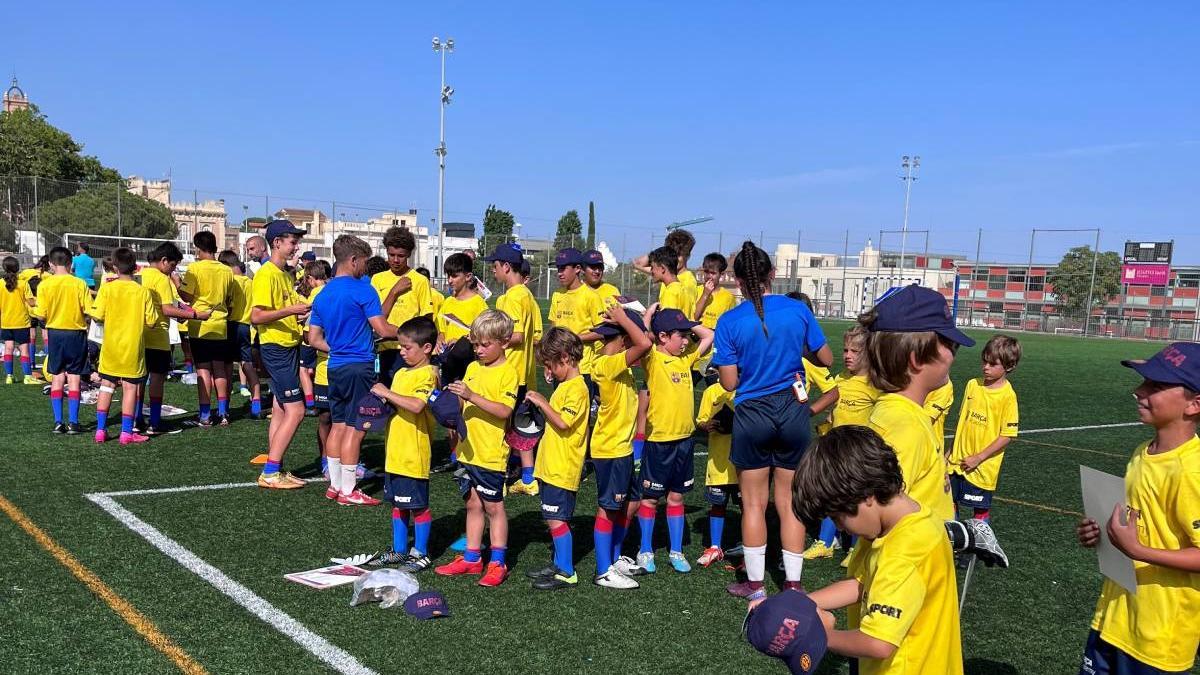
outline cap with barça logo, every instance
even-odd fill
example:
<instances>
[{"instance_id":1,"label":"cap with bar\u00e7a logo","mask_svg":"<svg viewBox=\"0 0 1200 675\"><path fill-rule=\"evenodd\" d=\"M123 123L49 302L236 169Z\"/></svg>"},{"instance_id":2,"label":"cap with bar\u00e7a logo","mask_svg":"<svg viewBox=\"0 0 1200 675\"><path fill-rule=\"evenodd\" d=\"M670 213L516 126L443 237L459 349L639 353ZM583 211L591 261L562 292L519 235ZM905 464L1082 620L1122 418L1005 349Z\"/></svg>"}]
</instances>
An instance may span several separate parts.
<instances>
[{"instance_id":1,"label":"cap with bar\u00e7a logo","mask_svg":"<svg viewBox=\"0 0 1200 675\"><path fill-rule=\"evenodd\" d=\"M604 265L604 258L602 253L598 250L592 249L583 253L587 266L599 266Z\"/></svg>"},{"instance_id":2,"label":"cap with bar\u00e7a logo","mask_svg":"<svg viewBox=\"0 0 1200 675\"><path fill-rule=\"evenodd\" d=\"M366 393L355 403L356 409L356 415L355 428L360 431L386 431L387 423L392 413L391 407L384 401L372 393Z\"/></svg>"},{"instance_id":3,"label":"cap with bar\u00e7a logo","mask_svg":"<svg viewBox=\"0 0 1200 675\"><path fill-rule=\"evenodd\" d=\"M566 248L558 251L555 257L555 266L560 267L576 265L587 265L588 261L582 252L575 248Z\"/></svg>"},{"instance_id":4,"label":"cap with bar\u00e7a logo","mask_svg":"<svg viewBox=\"0 0 1200 675\"><path fill-rule=\"evenodd\" d=\"M1158 383L1182 385L1193 392L1200 392L1200 343L1177 342L1171 344L1150 358L1142 360L1122 360L1121 364L1132 369L1144 378Z\"/></svg>"},{"instance_id":5,"label":"cap with bar\u00e7a logo","mask_svg":"<svg viewBox=\"0 0 1200 675\"><path fill-rule=\"evenodd\" d=\"M913 284L902 288L887 295L875 305L876 318L869 327L871 331L912 333L919 332L933 332L957 344L968 347L974 346L976 342L957 328L946 299L939 291Z\"/></svg>"},{"instance_id":6,"label":"cap with bar\u00e7a logo","mask_svg":"<svg viewBox=\"0 0 1200 675\"><path fill-rule=\"evenodd\" d=\"M523 250L518 244L512 243L502 243L495 247L491 255L484 257L485 262L503 262L512 265L520 265L524 260Z\"/></svg>"},{"instance_id":7,"label":"cap with bar\u00e7a logo","mask_svg":"<svg viewBox=\"0 0 1200 675\"><path fill-rule=\"evenodd\" d=\"M784 661L793 675L807 675L814 672L825 654L827 643L826 631L820 620L815 603L802 591L789 589L765 600L747 615L743 625L743 631L748 641L760 652Z\"/></svg>"},{"instance_id":8,"label":"cap with bar\u00e7a logo","mask_svg":"<svg viewBox=\"0 0 1200 675\"><path fill-rule=\"evenodd\" d=\"M655 334L680 330L690 330L696 326L700 325L700 322L688 320L681 310L673 309L659 309L651 318L651 331Z\"/></svg>"},{"instance_id":9,"label":"cap with bar\u00e7a logo","mask_svg":"<svg viewBox=\"0 0 1200 675\"><path fill-rule=\"evenodd\" d=\"M410 595L405 601L404 606L407 613L417 619L424 620L449 617L450 611L445 598L442 594L436 591L426 591Z\"/></svg>"}]
</instances>

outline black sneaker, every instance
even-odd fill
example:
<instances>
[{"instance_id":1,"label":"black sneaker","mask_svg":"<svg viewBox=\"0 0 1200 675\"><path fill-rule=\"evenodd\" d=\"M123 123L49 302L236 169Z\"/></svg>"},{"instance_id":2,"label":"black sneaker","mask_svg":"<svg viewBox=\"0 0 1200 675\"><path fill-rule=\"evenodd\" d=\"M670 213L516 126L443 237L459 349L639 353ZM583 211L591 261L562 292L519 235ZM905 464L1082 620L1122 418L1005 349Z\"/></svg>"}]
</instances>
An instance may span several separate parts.
<instances>
[{"instance_id":1,"label":"black sneaker","mask_svg":"<svg viewBox=\"0 0 1200 675\"><path fill-rule=\"evenodd\" d=\"M532 588L539 590L556 590L578 586L578 574L573 574L568 576L560 570L556 570L552 576L533 581Z\"/></svg>"},{"instance_id":2,"label":"black sneaker","mask_svg":"<svg viewBox=\"0 0 1200 675\"><path fill-rule=\"evenodd\" d=\"M66 434L71 435L75 435L84 433L84 429L82 425L78 423L68 423L66 426Z\"/></svg>"},{"instance_id":3,"label":"black sneaker","mask_svg":"<svg viewBox=\"0 0 1200 675\"><path fill-rule=\"evenodd\" d=\"M408 555L406 554L390 550L380 554L368 561L366 564L372 567L379 567L402 564L407 560Z\"/></svg>"},{"instance_id":4,"label":"black sneaker","mask_svg":"<svg viewBox=\"0 0 1200 675\"><path fill-rule=\"evenodd\" d=\"M1009 565L1008 557L1001 547L995 534L987 520L971 518L961 521L970 532L970 544L966 551L973 554L988 567L998 566L1006 569Z\"/></svg>"},{"instance_id":5,"label":"black sneaker","mask_svg":"<svg viewBox=\"0 0 1200 675\"><path fill-rule=\"evenodd\" d=\"M442 473L450 471L456 468L456 463L449 461L445 462L432 468L430 473Z\"/></svg>"},{"instance_id":6,"label":"black sneaker","mask_svg":"<svg viewBox=\"0 0 1200 675\"><path fill-rule=\"evenodd\" d=\"M229 427L231 422L230 423L230 418L228 414L222 415L218 417L217 424L221 427Z\"/></svg>"},{"instance_id":7,"label":"black sneaker","mask_svg":"<svg viewBox=\"0 0 1200 675\"><path fill-rule=\"evenodd\" d=\"M143 433L148 436L154 437L155 436L178 434L182 432L182 428L172 428L162 425L158 426L147 426Z\"/></svg>"},{"instance_id":8,"label":"black sneaker","mask_svg":"<svg viewBox=\"0 0 1200 675\"><path fill-rule=\"evenodd\" d=\"M526 577L535 581L549 578L555 576L559 571L555 564L550 564L543 568L526 572Z\"/></svg>"},{"instance_id":9,"label":"black sneaker","mask_svg":"<svg viewBox=\"0 0 1200 675\"><path fill-rule=\"evenodd\" d=\"M143 419L135 420L134 427L134 431L139 434L148 435L149 426L147 422Z\"/></svg>"},{"instance_id":10,"label":"black sneaker","mask_svg":"<svg viewBox=\"0 0 1200 675\"><path fill-rule=\"evenodd\" d=\"M59 434L67 434L67 425L60 422L55 424L52 433Z\"/></svg>"},{"instance_id":11,"label":"black sneaker","mask_svg":"<svg viewBox=\"0 0 1200 675\"><path fill-rule=\"evenodd\" d=\"M432 560L426 555L418 555L414 553L410 553L407 557L404 563L400 565L399 570L406 571L412 573L417 573L425 570L432 566Z\"/></svg>"}]
</instances>

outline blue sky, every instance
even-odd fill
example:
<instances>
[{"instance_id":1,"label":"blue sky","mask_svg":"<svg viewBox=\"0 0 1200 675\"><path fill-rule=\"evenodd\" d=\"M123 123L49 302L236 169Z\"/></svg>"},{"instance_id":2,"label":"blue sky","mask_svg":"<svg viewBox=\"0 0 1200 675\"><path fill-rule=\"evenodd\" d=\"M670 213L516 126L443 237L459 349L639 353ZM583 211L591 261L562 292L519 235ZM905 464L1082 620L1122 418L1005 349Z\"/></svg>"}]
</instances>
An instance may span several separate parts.
<instances>
[{"instance_id":1,"label":"blue sky","mask_svg":"<svg viewBox=\"0 0 1200 675\"><path fill-rule=\"evenodd\" d=\"M618 254L642 253L667 222L708 214L716 220L696 227L702 249L733 249L742 236L762 237L768 249L800 237L805 250L839 250L848 230L852 249L901 225L904 198L898 158L905 153L922 155L922 173L913 190L910 229L932 231L931 249L972 255L982 226L984 259L1026 259L1031 228L1103 228L1102 247L1117 249L1126 238L1176 239L1177 261L1200 262L1200 87L1199 6L1187 3L866 3L852 7L798 3L199 3L127 2L119 6L58 2L7 7L0 70L16 72L28 94L54 122L124 174L174 178L178 198L225 196L232 218L263 211L262 199L234 193L280 195L270 205L331 209L329 202L421 209L425 218L435 214L438 64L429 42L434 34L456 39L447 74L456 93L448 114L447 220L477 221L488 202L513 211L528 235L550 235L558 215L596 200L600 234ZM1036 258L1050 260L1092 234L1039 234ZM368 207L338 207L364 217Z\"/></svg>"}]
</instances>

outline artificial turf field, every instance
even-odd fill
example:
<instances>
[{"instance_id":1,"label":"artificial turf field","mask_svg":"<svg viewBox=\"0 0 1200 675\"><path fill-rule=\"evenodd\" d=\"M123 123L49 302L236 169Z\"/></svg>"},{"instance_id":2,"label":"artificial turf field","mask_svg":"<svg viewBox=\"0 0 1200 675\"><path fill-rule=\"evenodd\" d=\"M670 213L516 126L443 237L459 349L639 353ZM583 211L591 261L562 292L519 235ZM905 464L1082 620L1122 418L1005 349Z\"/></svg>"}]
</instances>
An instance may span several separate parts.
<instances>
[{"instance_id":1,"label":"artificial turf field","mask_svg":"<svg viewBox=\"0 0 1200 675\"><path fill-rule=\"evenodd\" d=\"M284 493L246 487L111 497L113 502L303 626L284 628L318 639L310 650L245 609L86 498L87 493L248 482L258 474L246 461L265 447L266 423L237 419L229 429L190 430L139 446L94 445L90 435L53 437L45 398L35 386L0 386L0 425L5 463L0 494L139 615L130 621L152 637L144 637L16 523L12 510L0 517L0 662L5 672L163 672L181 668L195 672L328 672L332 667L318 658L331 645L368 672L698 672L783 672L781 664L758 654L738 636L746 604L723 591L734 575L719 566L676 575L666 563L665 524L660 510L659 571L634 591L615 591L588 584L594 569L591 531L595 482L581 486L573 527L580 586L560 592L532 592L523 572L543 566L551 554L536 498L508 499L510 580L496 590L477 587L473 578L443 578L426 571L419 580L447 596L453 618L419 623L397 608L349 607L349 586L320 592L282 579L283 574L324 565L330 556L385 550L390 544L390 517L387 508L337 508L324 499L321 485ZM1135 422L1131 392L1139 379L1117 361L1151 355L1160 344L1021 334L1025 357L1012 378L1021 406L1023 434L1007 451L992 522L1013 564L1009 570L977 569L961 620L967 673L1075 673L1101 580L1093 553L1075 545L1074 526L1081 508L1078 473L1080 463L1121 475L1132 448L1149 434L1140 426L1036 433L1032 430ZM430 552L440 565L454 555L446 548L463 529L461 501L449 474L436 474L430 486L434 524ZM284 467L308 476L316 473L315 422L306 418ZM686 553L693 560L706 546L707 528L702 491L688 496ZM979 348L990 333L969 330L981 345L960 351L952 373L957 394L979 370ZM813 590L839 577L838 558L806 563L804 583ZM194 409L194 390L171 383L166 402ZM382 464L382 438L368 436L364 460L376 467ZM726 548L738 540L737 510L731 509L725 536ZM844 659L830 655L819 673L848 673ZM824 324L836 348L846 323ZM434 446L435 464L448 450L440 439ZM704 457L696 458L698 485L703 483ZM84 407L83 423L94 424L94 408ZM769 571L778 558L778 542L772 542ZM625 543L636 548L636 527ZM246 400L234 397L237 416ZM953 432L957 404L946 427Z\"/></svg>"}]
</instances>

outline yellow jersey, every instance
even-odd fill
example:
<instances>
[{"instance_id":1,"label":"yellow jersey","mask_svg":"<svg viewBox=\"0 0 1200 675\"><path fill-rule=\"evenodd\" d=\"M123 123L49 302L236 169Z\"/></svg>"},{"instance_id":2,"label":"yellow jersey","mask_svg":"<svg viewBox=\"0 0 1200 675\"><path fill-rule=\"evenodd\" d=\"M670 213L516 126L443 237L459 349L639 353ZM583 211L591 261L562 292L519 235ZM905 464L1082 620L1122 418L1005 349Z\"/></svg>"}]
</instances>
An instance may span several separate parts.
<instances>
[{"instance_id":1,"label":"yellow jersey","mask_svg":"<svg viewBox=\"0 0 1200 675\"><path fill-rule=\"evenodd\" d=\"M477 405L464 401L462 413L468 436L457 445L458 461L494 471L506 471L510 449L504 439L507 421L489 414ZM517 374L507 363L485 366L476 361L469 364L462 381L474 393L488 400L512 407L516 406Z\"/></svg>"},{"instance_id":2,"label":"yellow jersey","mask_svg":"<svg viewBox=\"0 0 1200 675\"><path fill-rule=\"evenodd\" d=\"M452 296L444 299L440 306L441 308L435 315L437 327L442 336L443 342L448 344L455 341L469 336L469 328L477 317L488 308L485 300L479 294L473 294L465 300ZM461 327L447 318L452 315L468 328Z\"/></svg>"},{"instance_id":3,"label":"yellow jersey","mask_svg":"<svg viewBox=\"0 0 1200 675\"><path fill-rule=\"evenodd\" d=\"M1134 561L1137 580L1136 593L1131 593L1112 581L1105 578L1091 627L1099 632L1102 639L1147 665L1166 671L1187 671L1193 667L1200 641L1200 573L1192 573ZM1128 464L1124 479L1127 505L1138 512L1138 541L1146 546L1167 551L1200 546L1200 438L1194 438L1171 451L1153 454L1148 451L1149 442L1139 445Z\"/></svg>"},{"instance_id":4,"label":"yellow jersey","mask_svg":"<svg viewBox=\"0 0 1200 675\"><path fill-rule=\"evenodd\" d=\"M432 295L428 279L410 267L403 275L396 275L388 269L371 276L370 283L377 293L382 304L393 286L402 278L408 278L412 284L410 290L397 297L387 318L388 323L398 327L408 320L418 316L433 315ZM382 341L377 346L379 351L398 349L399 345L397 341Z\"/></svg>"},{"instance_id":5,"label":"yellow jersey","mask_svg":"<svg viewBox=\"0 0 1200 675\"><path fill-rule=\"evenodd\" d=\"M513 320L515 333L522 334L521 345L505 348L505 359L517 374L519 385L524 386L531 383L536 387L537 378L536 373L535 343L540 337L541 317L539 308L529 289L524 284L518 284L504 291L496 300L496 309L503 312Z\"/></svg>"},{"instance_id":6,"label":"yellow jersey","mask_svg":"<svg viewBox=\"0 0 1200 675\"><path fill-rule=\"evenodd\" d=\"M206 259L196 261L189 266L182 279L181 290L192 296L191 306L199 312L211 312L210 318L203 321L189 320L188 333L194 339L222 340L226 338L226 325L234 283L231 268L215 260Z\"/></svg>"},{"instance_id":7,"label":"yellow jersey","mask_svg":"<svg viewBox=\"0 0 1200 675\"><path fill-rule=\"evenodd\" d=\"M301 299L294 289L293 277L270 261L263 263L252 279L251 306L270 311L278 310L300 303ZM295 315L290 315L277 320L256 326L260 344L270 344L285 347L295 347L300 344L302 336L301 324Z\"/></svg>"},{"instance_id":8,"label":"yellow jersey","mask_svg":"<svg viewBox=\"0 0 1200 675\"><path fill-rule=\"evenodd\" d=\"M710 486L735 485L738 483L736 468L730 462L731 434L712 431L708 434L708 454L705 483ZM697 424L708 422L721 410L727 406L732 410L735 393L727 391L717 382L706 388L702 395L696 420Z\"/></svg>"},{"instance_id":9,"label":"yellow jersey","mask_svg":"<svg viewBox=\"0 0 1200 675\"><path fill-rule=\"evenodd\" d=\"M806 358L802 358L802 362L804 367L806 384L811 392L814 385L822 396L837 387L837 381L828 368L814 364Z\"/></svg>"},{"instance_id":10,"label":"yellow jersey","mask_svg":"<svg viewBox=\"0 0 1200 675\"><path fill-rule=\"evenodd\" d=\"M954 400L954 390L952 381L947 380L947 383L930 393L925 401L924 408L931 419L933 432L937 441L939 451L944 452L945 448L945 423Z\"/></svg>"},{"instance_id":11,"label":"yellow jersey","mask_svg":"<svg viewBox=\"0 0 1200 675\"><path fill-rule=\"evenodd\" d=\"M636 430L637 392L632 370L626 363L626 355L623 351L616 354L598 356L594 362L591 376L599 394L599 406L592 434L590 449L591 457L595 459L612 459L632 455L632 441Z\"/></svg>"},{"instance_id":12,"label":"yellow jersey","mask_svg":"<svg viewBox=\"0 0 1200 675\"><path fill-rule=\"evenodd\" d=\"M170 351L171 347L169 334L170 318L161 312L161 308L165 305L177 305L180 299L174 284L169 277L154 267L147 267L142 270L141 277L141 286L150 294L152 302L159 308L159 317L155 324L147 329L145 339L145 348L163 351Z\"/></svg>"},{"instance_id":13,"label":"yellow jersey","mask_svg":"<svg viewBox=\"0 0 1200 675\"><path fill-rule=\"evenodd\" d=\"M574 289L556 291L552 297L548 316L550 323L565 328L578 335L585 333L604 321L605 303L593 289L585 284L581 283ZM592 363L595 359L600 341L583 344L583 358L579 365L581 374L590 374Z\"/></svg>"},{"instance_id":14,"label":"yellow jersey","mask_svg":"<svg viewBox=\"0 0 1200 675\"><path fill-rule=\"evenodd\" d=\"M243 275L235 275L233 278L234 284L231 297L230 312L228 320L244 324L250 324L251 302L253 282L250 277Z\"/></svg>"},{"instance_id":15,"label":"yellow jersey","mask_svg":"<svg viewBox=\"0 0 1200 675\"><path fill-rule=\"evenodd\" d=\"M121 378L141 378L146 374L145 351L145 338L147 330L158 325L161 317L161 305L155 302L150 292L134 281L119 278L103 285L99 290L89 313L96 320L104 323L104 341L100 350L99 371L103 375Z\"/></svg>"},{"instance_id":16,"label":"yellow jersey","mask_svg":"<svg viewBox=\"0 0 1200 675\"><path fill-rule=\"evenodd\" d=\"M316 358L313 379L314 385L328 386L328 367L329 353L316 350ZM325 286L321 285L314 288L305 302L311 305Z\"/></svg>"},{"instance_id":17,"label":"yellow jersey","mask_svg":"<svg viewBox=\"0 0 1200 675\"><path fill-rule=\"evenodd\" d=\"M872 411L868 423L896 453L904 479L907 493L923 507L929 508L935 516L944 520L953 519L955 511L951 496L946 461L935 438L930 417L920 405L897 393L888 393L881 396Z\"/></svg>"},{"instance_id":18,"label":"yellow jersey","mask_svg":"<svg viewBox=\"0 0 1200 675\"><path fill-rule=\"evenodd\" d=\"M737 302L736 298L727 290L719 286L712 294L709 302L704 311L699 319L703 326L710 329L715 329L717 321L722 314L736 306Z\"/></svg>"},{"instance_id":19,"label":"yellow jersey","mask_svg":"<svg viewBox=\"0 0 1200 675\"><path fill-rule=\"evenodd\" d=\"M859 425L867 426L872 410L882 393L871 384L867 375L855 375L845 370L834 379L840 394L838 400L831 412L831 426Z\"/></svg>"},{"instance_id":20,"label":"yellow jersey","mask_svg":"<svg viewBox=\"0 0 1200 675\"><path fill-rule=\"evenodd\" d=\"M31 324L31 308L29 301L34 299L27 283L18 279L12 290L8 290L7 285L0 279L0 329L16 329L29 328Z\"/></svg>"},{"instance_id":21,"label":"yellow jersey","mask_svg":"<svg viewBox=\"0 0 1200 675\"><path fill-rule=\"evenodd\" d=\"M430 295L431 301L432 313L435 317L441 312L441 308L447 296L440 291L430 286Z\"/></svg>"},{"instance_id":22,"label":"yellow jersey","mask_svg":"<svg viewBox=\"0 0 1200 675\"><path fill-rule=\"evenodd\" d=\"M684 290L691 299L694 308L695 301L699 298L701 290L698 282L694 274L691 270L685 269L679 271L676 276L677 281L682 284ZM667 285L660 282L659 294L660 300ZM693 315L689 314L689 320Z\"/></svg>"},{"instance_id":23,"label":"yellow jersey","mask_svg":"<svg viewBox=\"0 0 1200 675\"><path fill-rule=\"evenodd\" d=\"M681 282L677 280L661 287L658 301L662 309L677 309L683 312L689 320L695 315L695 297Z\"/></svg>"},{"instance_id":24,"label":"yellow jersey","mask_svg":"<svg viewBox=\"0 0 1200 675\"><path fill-rule=\"evenodd\" d=\"M84 280L67 274L54 274L43 278L38 287L36 297L35 315L44 318L46 329L67 330L86 330L87 326L85 316L92 303L92 297Z\"/></svg>"},{"instance_id":25,"label":"yellow jersey","mask_svg":"<svg viewBox=\"0 0 1200 675\"><path fill-rule=\"evenodd\" d=\"M980 451L1002 436L1012 438L1018 437L1019 413L1016 393L1007 379L1000 387L990 388L984 385L981 378L969 380L964 393L964 399L960 410L949 463L949 472L963 475L973 485L985 490L993 491L997 488L999 472L1005 455L1004 450L993 455L977 467L974 472L965 473L959 464L964 458Z\"/></svg>"},{"instance_id":26,"label":"yellow jersey","mask_svg":"<svg viewBox=\"0 0 1200 675\"><path fill-rule=\"evenodd\" d=\"M42 271L37 268L28 268L20 271L18 274L18 280L23 281L27 284L34 278L43 276Z\"/></svg>"},{"instance_id":27,"label":"yellow jersey","mask_svg":"<svg viewBox=\"0 0 1200 675\"><path fill-rule=\"evenodd\" d=\"M678 357L665 353L655 346L643 359L650 399L647 414L647 440L654 442L677 441L691 436L695 429L694 411L695 405L691 373L699 352L693 349Z\"/></svg>"},{"instance_id":28,"label":"yellow jersey","mask_svg":"<svg viewBox=\"0 0 1200 675\"><path fill-rule=\"evenodd\" d=\"M536 459L534 476L540 481L566 490L577 491L586 450L586 441L590 403L590 396L582 376L576 376L558 385L549 400L550 406L569 427L565 430L560 430L547 421L544 434L541 438Z\"/></svg>"},{"instance_id":29,"label":"yellow jersey","mask_svg":"<svg viewBox=\"0 0 1200 675\"><path fill-rule=\"evenodd\" d=\"M621 295L620 290L613 285L607 282L603 282L598 286L592 289L600 296L601 300L605 302L606 306L610 304L610 300L614 303L616 302L616 298Z\"/></svg>"},{"instance_id":30,"label":"yellow jersey","mask_svg":"<svg viewBox=\"0 0 1200 675\"><path fill-rule=\"evenodd\" d=\"M388 425L386 442L385 471L390 474L406 476L419 479L428 479L431 465L431 435L430 412L427 408L417 415L398 406ZM394 375L390 390L396 394L426 401L438 384L433 366L427 365L411 368L403 368Z\"/></svg>"},{"instance_id":31,"label":"yellow jersey","mask_svg":"<svg viewBox=\"0 0 1200 675\"><path fill-rule=\"evenodd\" d=\"M858 581L862 586L861 600L848 608L849 628L898 647L892 656L885 660L860 658L858 662L860 675L906 675L922 673L956 675L964 673L953 554L941 519L923 505L919 511L904 516L884 535L873 540L861 539L848 557L848 575Z\"/></svg>"}]
</instances>

